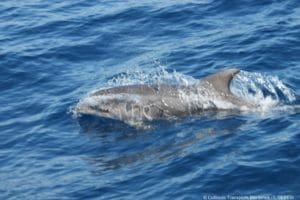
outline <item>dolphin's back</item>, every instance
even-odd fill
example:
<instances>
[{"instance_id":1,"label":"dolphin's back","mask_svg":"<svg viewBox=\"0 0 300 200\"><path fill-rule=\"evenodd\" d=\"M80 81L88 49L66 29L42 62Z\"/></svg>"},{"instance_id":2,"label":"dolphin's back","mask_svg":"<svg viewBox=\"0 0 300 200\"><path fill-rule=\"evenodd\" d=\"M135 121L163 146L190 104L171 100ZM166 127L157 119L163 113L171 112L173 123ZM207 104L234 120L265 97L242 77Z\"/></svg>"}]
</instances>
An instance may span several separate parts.
<instances>
[{"instance_id":1,"label":"dolphin's back","mask_svg":"<svg viewBox=\"0 0 300 200\"><path fill-rule=\"evenodd\" d=\"M126 94L145 95L157 95L164 94L174 95L177 87L172 85L160 84L162 85L136 85L120 86L112 88L98 90L90 95L93 96L110 95L117 94Z\"/></svg>"},{"instance_id":2,"label":"dolphin's back","mask_svg":"<svg viewBox=\"0 0 300 200\"><path fill-rule=\"evenodd\" d=\"M214 87L215 90L221 93L227 94L228 95L232 95L231 91L230 90L230 84L233 78L236 74L240 72L240 70L239 69L231 68L233 69L228 69L212 75L208 76L201 80L201 83L204 84L208 84L213 87Z\"/></svg>"},{"instance_id":3,"label":"dolphin's back","mask_svg":"<svg viewBox=\"0 0 300 200\"><path fill-rule=\"evenodd\" d=\"M253 107L254 105L238 97L231 92L230 88L230 84L235 75L239 73L240 71L241 70L234 68L230 68L232 69L227 69L222 71L215 74L210 75L204 78L199 82L202 87L209 88L212 90L216 90L214 91L225 100L229 102L238 107L244 106L247 107Z\"/></svg>"}]
</instances>

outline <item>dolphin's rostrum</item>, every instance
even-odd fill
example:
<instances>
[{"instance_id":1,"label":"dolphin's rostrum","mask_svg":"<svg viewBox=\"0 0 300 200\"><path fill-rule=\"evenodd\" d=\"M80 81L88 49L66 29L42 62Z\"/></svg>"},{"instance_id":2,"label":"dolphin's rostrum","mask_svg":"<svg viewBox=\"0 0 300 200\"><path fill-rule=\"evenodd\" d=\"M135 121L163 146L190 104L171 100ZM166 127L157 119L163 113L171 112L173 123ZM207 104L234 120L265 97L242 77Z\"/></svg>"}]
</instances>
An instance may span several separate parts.
<instances>
[{"instance_id":1,"label":"dolphin's rostrum","mask_svg":"<svg viewBox=\"0 0 300 200\"><path fill-rule=\"evenodd\" d=\"M235 68L231 69L227 69L199 80L195 84L184 86L162 84L150 85L134 85L122 86L99 90L92 93L78 104L76 108L76 112L82 114L89 114L128 122L150 120L155 119L168 118L198 114L204 111L211 110L225 110L247 108L252 107L252 104L234 95L230 90L230 83L233 78L240 70Z\"/></svg>"}]
</instances>

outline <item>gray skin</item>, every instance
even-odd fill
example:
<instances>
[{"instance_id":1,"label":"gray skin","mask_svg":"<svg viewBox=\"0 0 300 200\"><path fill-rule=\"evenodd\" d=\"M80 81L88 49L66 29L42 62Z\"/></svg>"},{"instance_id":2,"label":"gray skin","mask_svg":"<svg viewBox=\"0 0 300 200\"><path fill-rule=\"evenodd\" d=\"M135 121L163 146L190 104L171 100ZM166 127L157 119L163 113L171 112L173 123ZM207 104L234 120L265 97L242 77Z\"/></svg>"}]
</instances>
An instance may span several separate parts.
<instances>
[{"instance_id":1,"label":"gray skin","mask_svg":"<svg viewBox=\"0 0 300 200\"><path fill-rule=\"evenodd\" d=\"M229 87L232 79L241 70L237 69L228 69L206 77L198 81L196 84L187 86L179 86L162 84L160 85L135 85L123 86L99 90L91 94L76 106L76 112L82 114L87 114L129 122L168 118L192 115L199 114L204 111L211 110L215 110L238 109L242 107L252 108L253 105L232 94ZM221 101L231 105L227 108L221 108L214 103L217 101Z\"/></svg>"}]
</instances>

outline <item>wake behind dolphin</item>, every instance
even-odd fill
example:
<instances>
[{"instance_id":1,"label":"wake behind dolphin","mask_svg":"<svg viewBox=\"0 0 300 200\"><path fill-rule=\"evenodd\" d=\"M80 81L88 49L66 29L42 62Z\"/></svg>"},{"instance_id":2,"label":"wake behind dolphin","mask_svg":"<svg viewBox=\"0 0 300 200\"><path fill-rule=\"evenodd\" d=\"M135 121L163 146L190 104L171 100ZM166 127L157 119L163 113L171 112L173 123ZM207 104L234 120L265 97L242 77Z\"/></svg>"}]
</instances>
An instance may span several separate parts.
<instances>
[{"instance_id":1,"label":"wake behind dolphin","mask_svg":"<svg viewBox=\"0 0 300 200\"><path fill-rule=\"evenodd\" d=\"M231 110L246 110L253 109L259 106L259 102L246 96L244 90L237 90L235 87L235 93L240 95L235 95L230 88L233 78L239 75L240 70L234 68L224 70L215 74L210 75L200 80L195 80L188 84L169 84L165 82L159 83L136 84L122 85L94 91L85 98L79 102L75 109L76 113L92 115L123 121L130 124L147 120L148 121L156 119L165 119L200 114L206 111ZM283 84L279 84L284 95L287 96L289 101L293 101L293 93L287 88ZM235 82L240 83L242 79L240 78ZM271 92L276 92L274 88L271 88ZM247 97L242 98L241 96Z\"/></svg>"}]
</instances>

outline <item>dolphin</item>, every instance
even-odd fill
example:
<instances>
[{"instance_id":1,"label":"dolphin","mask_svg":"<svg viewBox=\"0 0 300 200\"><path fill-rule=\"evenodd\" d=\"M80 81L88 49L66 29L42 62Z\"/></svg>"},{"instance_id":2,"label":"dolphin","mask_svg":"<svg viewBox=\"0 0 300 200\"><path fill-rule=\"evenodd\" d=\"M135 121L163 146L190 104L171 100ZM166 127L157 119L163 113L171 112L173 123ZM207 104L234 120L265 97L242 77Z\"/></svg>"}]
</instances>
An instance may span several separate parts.
<instances>
[{"instance_id":1,"label":"dolphin","mask_svg":"<svg viewBox=\"0 0 300 200\"><path fill-rule=\"evenodd\" d=\"M230 69L226 69L215 74L213 74L196 81L196 83L191 85L174 85L160 84L146 85L146 84L122 86L103 89L98 90L91 93L85 98L79 102L75 109L76 113L92 115L118 120L125 122L141 121L157 119L170 118L193 115L199 114L202 112L212 110L237 110L243 108L252 108L254 105L234 95L230 89L230 83L234 76L239 73L240 69L232 68Z\"/></svg>"}]
</instances>

